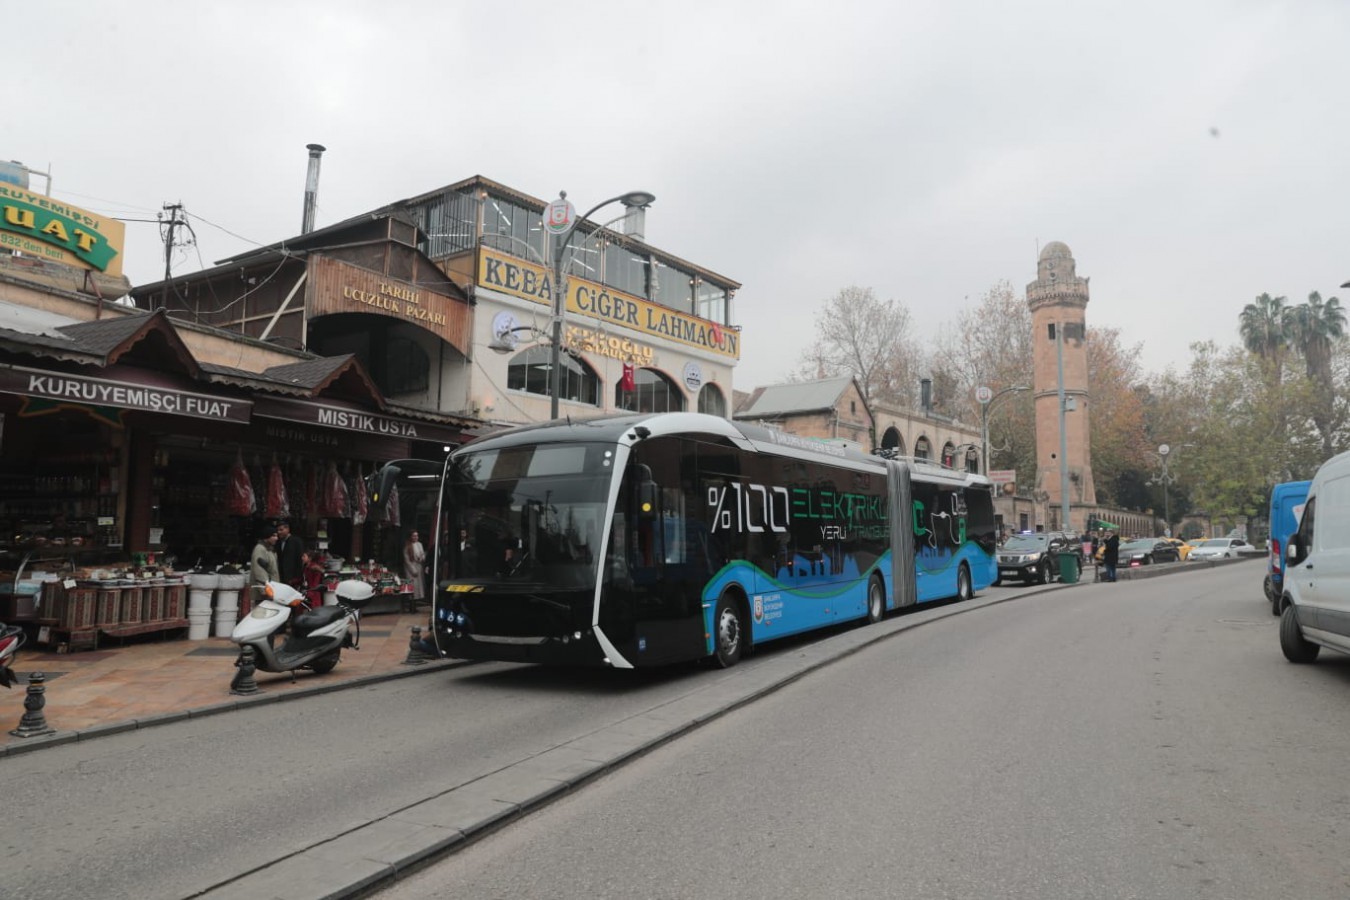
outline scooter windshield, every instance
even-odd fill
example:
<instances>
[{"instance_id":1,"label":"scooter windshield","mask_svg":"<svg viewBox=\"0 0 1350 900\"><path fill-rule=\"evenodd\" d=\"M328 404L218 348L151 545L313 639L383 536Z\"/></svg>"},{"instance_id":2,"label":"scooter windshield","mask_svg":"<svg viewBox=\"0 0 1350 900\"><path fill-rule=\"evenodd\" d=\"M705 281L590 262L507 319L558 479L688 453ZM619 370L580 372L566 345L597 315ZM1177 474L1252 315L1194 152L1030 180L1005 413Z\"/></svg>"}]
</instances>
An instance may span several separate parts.
<instances>
[{"instance_id":1,"label":"scooter windshield","mask_svg":"<svg viewBox=\"0 0 1350 900\"><path fill-rule=\"evenodd\" d=\"M613 444L566 443L496 449L464 454L453 461L446 486L452 525L449 544L452 579L499 586L547 585L559 590L577 590L595 585L596 559L604 529L605 508L614 474L614 448Z\"/></svg>"}]
</instances>

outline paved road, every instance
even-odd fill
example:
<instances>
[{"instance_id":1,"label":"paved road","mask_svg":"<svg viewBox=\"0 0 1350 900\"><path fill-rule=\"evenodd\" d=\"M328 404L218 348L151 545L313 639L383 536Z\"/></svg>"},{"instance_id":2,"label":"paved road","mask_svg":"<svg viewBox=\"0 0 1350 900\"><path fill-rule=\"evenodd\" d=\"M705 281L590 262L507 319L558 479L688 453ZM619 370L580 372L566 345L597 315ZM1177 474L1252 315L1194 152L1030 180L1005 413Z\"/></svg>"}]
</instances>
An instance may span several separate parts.
<instances>
[{"instance_id":1,"label":"paved road","mask_svg":"<svg viewBox=\"0 0 1350 900\"><path fill-rule=\"evenodd\" d=\"M379 894L385 900L443 897L753 897L1062 898L1343 898L1350 895L1350 789L1342 772L1350 726L1350 659L1330 656L1313 668L1285 663L1253 565L1241 565L1178 577L1086 586L995 605L897 634L715 721Z\"/></svg>"},{"instance_id":2,"label":"paved road","mask_svg":"<svg viewBox=\"0 0 1350 900\"><path fill-rule=\"evenodd\" d=\"M506 773L553 748L620 728L638 716L681 704L716 711L724 701L718 687L742 684L760 668L791 657L812 643L797 641L762 654L725 673L690 666L654 672L566 671L501 664L464 665L439 673L55 747L0 761L0 785L8 818L0 846L0 895L36 900L79 896L173 898L192 895L347 833L360 844L359 828L430 798ZM899 617L881 628L896 627L957 608L950 607ZM250 883L234 884L244 896L261 896ZM828 659L830 643L816 641L816 656ZM998 588L985 598L1018 593ZM616 746L612 738L597 744L603 751Z\"/></svg>"}]
</instances>

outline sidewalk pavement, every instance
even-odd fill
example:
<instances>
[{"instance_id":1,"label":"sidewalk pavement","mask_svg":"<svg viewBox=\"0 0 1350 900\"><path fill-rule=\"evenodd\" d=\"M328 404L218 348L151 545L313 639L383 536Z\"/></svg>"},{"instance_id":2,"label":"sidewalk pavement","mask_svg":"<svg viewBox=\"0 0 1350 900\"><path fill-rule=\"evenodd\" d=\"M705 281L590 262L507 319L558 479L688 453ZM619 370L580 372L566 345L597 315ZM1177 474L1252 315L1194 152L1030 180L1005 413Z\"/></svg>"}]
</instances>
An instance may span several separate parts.
<instances>
[{"instance_id":1,"label":"sidewalk pavement","mask_svg":"<svg viewBox=\"0 0 1350 900\"><path fill-rule=\"evenodd\" d=\"M95 651L56 652L30 644L20 648L14 669L21 681L9 690L0 689L0 757L77 740L234 709L241 706L296 698L444 667L452 663L435 661L419 666L405 665L412 626L428 627L429 613L425 612L371 614L362 617L359 650L344 650L337 668L323 676L303 670L295 675L257 672L254 680L263 693L237 697L229 692L239 648L227 638L213 637L202 640L143 638L120 645L111 640ZM10 735L23 717L28 675L34 671L45 674L45 718L54 735L24 738Z\"/></svg>"}]
</instances>

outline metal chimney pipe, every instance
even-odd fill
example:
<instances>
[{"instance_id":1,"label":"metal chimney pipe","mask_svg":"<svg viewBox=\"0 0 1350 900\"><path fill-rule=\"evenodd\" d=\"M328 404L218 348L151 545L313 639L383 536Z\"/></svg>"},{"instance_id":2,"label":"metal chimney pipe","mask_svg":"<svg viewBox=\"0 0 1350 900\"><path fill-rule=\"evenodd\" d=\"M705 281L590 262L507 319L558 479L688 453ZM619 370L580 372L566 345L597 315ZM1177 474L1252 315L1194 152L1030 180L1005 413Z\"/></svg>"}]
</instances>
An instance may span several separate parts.
<instances>
[{"instance_id":1,"label":"metal chimney pipe","mask_svg":"<svg viewBox=\"0 0 1350 900\"><path fill-rule=\"evenodd\" d=\"M624 234L645 242L645 217L646 207L625 203L625 214L622 227Z\"/></svg>"},{"instance_id":2,"label":"metal chimney pipe","mask_svg":"<svg viewBox=\"0 0 1350 900\"><path fill-rule=\"evenodd\" d=\"M932 410L932 387L933 383L931 378L924 378L920 380L921 396L921 408L925 416L931 416Z\"/></svg>"},{"instance_id":3,"label":"metal chimney pipe","mask_svg":"<svg viewBox=\"0 0 1350 900\"><path fill-rule=\"evenodd\" d=\"M315 215L321 155L327 148L316 143L307 144L309 156L305 190L301 234L307 234L313 230Z\"/></svg>"}]
</instances>

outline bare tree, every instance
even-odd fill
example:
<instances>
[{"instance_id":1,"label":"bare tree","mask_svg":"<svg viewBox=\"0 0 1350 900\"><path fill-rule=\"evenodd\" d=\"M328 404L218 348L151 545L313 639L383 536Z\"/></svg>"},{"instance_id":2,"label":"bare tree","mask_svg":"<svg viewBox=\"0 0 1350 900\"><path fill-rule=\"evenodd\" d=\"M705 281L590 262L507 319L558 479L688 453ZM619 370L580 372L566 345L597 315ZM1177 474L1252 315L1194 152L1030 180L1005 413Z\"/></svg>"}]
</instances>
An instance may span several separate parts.
<instances>
[{"instance_id":1,"label":"bare tree","mask_svg":"<svg viewBox=\"0 0 1350 900\"><path fill-rule=\"evenodd\" d=\"M856 378L866 403L907 403L911 400L915 357L910 336L910 313L906 307L894 300L879 301L871 288L850 286L842 289L825 303L815 317L818 340L804 355L797 377L817 378L848 374Z\"/></svg>"},{"instance_id":2,"label":"bare tree","mask_svg":"<svg viewBox=\"0 0 1350 900\"><path fill-rule=\"evenodd\" d=\"M1026 302L1005 279L996 283L982 297L977 307L962 312L954 328L947 329L937 343L934 368L950 373L956 380L945 414L970 422L979 421L980 410L975 398L976 388L983 384L997 391L1017 384L1030 385L1033 366L1031 316Z\"/></svg>"}]
</instances>

